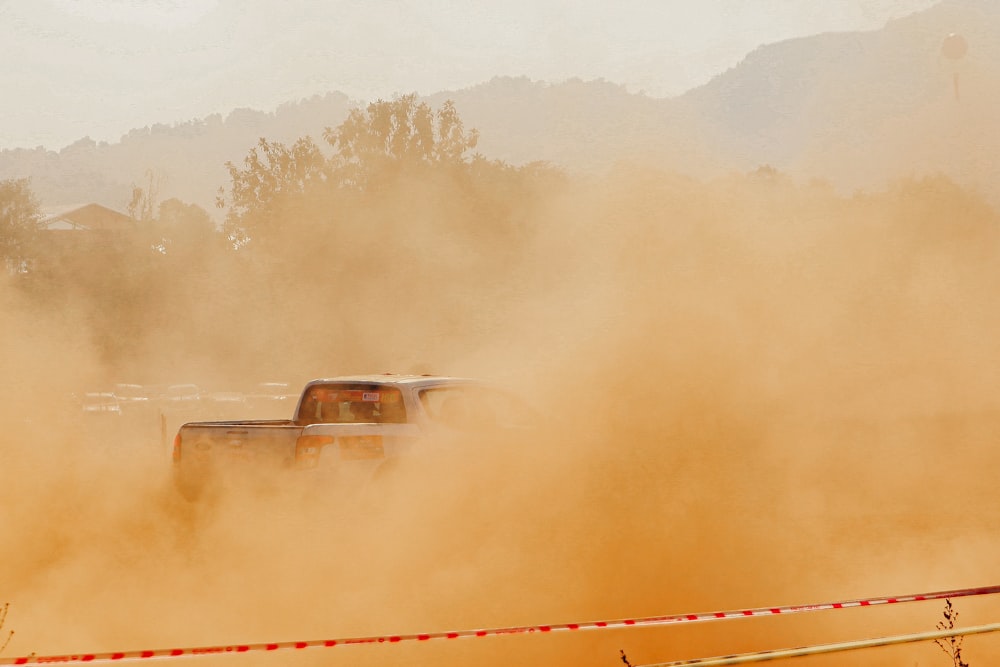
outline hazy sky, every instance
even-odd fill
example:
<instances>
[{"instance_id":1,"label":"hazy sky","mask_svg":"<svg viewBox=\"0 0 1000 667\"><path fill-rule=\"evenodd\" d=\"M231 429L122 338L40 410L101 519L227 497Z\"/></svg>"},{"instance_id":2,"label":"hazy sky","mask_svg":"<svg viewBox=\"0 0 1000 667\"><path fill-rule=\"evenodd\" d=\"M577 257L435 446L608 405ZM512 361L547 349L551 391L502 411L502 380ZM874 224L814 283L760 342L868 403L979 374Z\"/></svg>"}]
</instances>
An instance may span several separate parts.
<instances>
[{"instance_id":1,"label":"hazy sky","mask_svg":"<svg viewBox=\"0 0 1000 667\"><path fill-rule=\"evenodd\" d=\"M731 67L757 45L822 32L881 28L887 20L935 5L937 0L193 0L0 0L0 114L0 148L44 146L56 150L86 135L97 141L116 141L129 130L160 122L170 124L245 107L270 111L282 103L337 89L362 102L409 91L423 94L465 88L504 74L558 83L568 78L605 79L657 97L676 95Z\"/></svg>"}]
</instances>

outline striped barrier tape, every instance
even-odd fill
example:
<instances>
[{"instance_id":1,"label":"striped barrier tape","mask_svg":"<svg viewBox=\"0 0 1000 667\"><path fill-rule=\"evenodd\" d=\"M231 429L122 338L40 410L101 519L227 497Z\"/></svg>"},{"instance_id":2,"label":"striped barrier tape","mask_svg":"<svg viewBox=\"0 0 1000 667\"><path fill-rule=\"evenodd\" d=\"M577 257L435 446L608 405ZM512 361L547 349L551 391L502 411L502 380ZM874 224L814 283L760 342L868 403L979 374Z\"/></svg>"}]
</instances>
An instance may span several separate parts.
<instances>
[{"instance_id":1,"label":"striped barrier tape","mask_svg":"<svg viewBox=\"0 0 1000 667\"><path fill-rule=\"evenodd\" d=\"M871 639L785 649L771 650L719 657L646 664L635 667L715 667L767 661L776 659L798 657L909 643L935 640L943 638L994 632L1000 630L1000 623L928 632Z\"/></svg>"},{"instance_id":2,"label":"striped barrier tape","mask_svg":"<svg viewBox=\"0 0 1000 667\"><path fill-rule=\"evenodd\" d=\"M302 641L296 641L184 648L41 656L34 655L11 658L0 658L0 666L73 663L101 663L211 655L242 654L250 652L271 652L289 649L326 648L337 646L373 644L393 644L410 641L422 642L437 639L451 639L569 631L626 628L789 614L803 612L894 604L985 595L1000 593L1000 585L898 596L861 599L826 603L687 614L680 614L629 619L469 630Z\"/></svg>"}]
</instances>

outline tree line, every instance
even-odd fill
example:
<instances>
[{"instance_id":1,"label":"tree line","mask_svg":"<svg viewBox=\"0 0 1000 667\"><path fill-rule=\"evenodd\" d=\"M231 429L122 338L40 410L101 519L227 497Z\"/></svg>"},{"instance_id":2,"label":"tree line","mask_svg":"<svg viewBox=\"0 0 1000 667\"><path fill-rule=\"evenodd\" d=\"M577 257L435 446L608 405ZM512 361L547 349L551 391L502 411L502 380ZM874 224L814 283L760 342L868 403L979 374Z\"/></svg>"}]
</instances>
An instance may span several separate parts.
<instances>
[{"instance_id":1,"label":"tree line","mask_svg":"<svg viewBox=\"0 0 1000 667\"><path fill-rule=\"evenodd\" d=\"M491 199L492 205L513 189L528 188L531 179L546 178L546 185L563 177L560 171L542 162L516 168L498 160L488 160L474 151L478 141L478 131L466 129L452 102L447 101L436 110L412 94L389 101L379 100L362 108L353 109L339 126L325 129L321 145L307 135L290 144L261 138L241 164L226 163L230 183L218 189L217 206L226 212L220 231L229 250L272 247L289 226L328 225L337 217L331 213L377 196L405 183L423 182L427 186L443 182L476 199ZM133 185L131 198L125 207L143 240L143 251L166 255L182 246L205 243L213 225L211 216L199 206L174 199L157 201L158 182L153 170L148 170L143 185ZM0 182L0 253L12 272L29 272L32 256L45 251L40 231L42 212L28 179L12 179Z\"/></svg>"},{"instance_id":2,"label":"tree line","mask_svg":"<svg viewBox=\"0 0 1000 667\"><path fill-rule=\"evenodd\" d=\"M451 101L434 108L411 94L353 109L339 126L326 128L319 142L307 136L288 144L261 138L241 163L225 163L230 181L218 189L217 204L224 217L218 225L204 208L175 199L158 201L159 184L154 169L147 172L124 207L135 226L128 243L86 247L86 253L67 254L53 246L42 228L42 210L27 178L0 182L0 252L9 276L36 306L58 309L83 302L96 314L89 323L105 359L116 359L138 350L144 335L157 325L152 304L164 305L163 311L178 312L181 303L200 298L239 300L246 290L267 291L287 282L287 274L307 256L330 267L346 267L361 260L357 245L365 246L365 261L375 263L408 251L406 227L417 218L435 227L438 233L456 235L474 256L499 242L508 243L523 231L525 206L551 185L566 180L562 172L547 164L511 165L476 154L478 131L466 128Z\"/></svg>"},{"instance_id":3,"label":"tree line","mask_svg":"<svg viewBox=\"0 0 1000 667\"><path fill-rule=\"evenodd\" d=\"M0 250L11 284L39 311L71 314L56 324L85 332L104 364L135 367L154 357L161 366L241 368L249 357L281 373L296 364L307 375L350 359L357 370L394 367L383 360L387 350L407 359L418 342L449 356L464 348L471 355L491 337L501 345L512 328L526 329L526 304L547 300L528 319L551 313L568 322L594 294L603 294L614 314L598 320L603 327L634 310L653 318L669 300L685 304L686 295L709 289L755 313L759 303L812 279L820 290L872 289L859 303L917 297L926 266L948 266L950 279L973 285L991 284L1000 222L985 198L941 176L907 178L878 192L841 193L823 181L800 182L770 167L701 181L647 164L621 164L597 177L563 171L545 162L515 166L477 154L478 133L464 124L450 102L434 108L410 95L353 109L341 125L286 143L261 138L240 162L226 164L229 180L218 191L219 223L203 208L174 199L158 202L156 172L149 172L125 206L135 225L134 243L88 248L87 253L41 264L31 260L45 255L40 209L27 180L0 183Z\"/></svg>"}]
</instances>

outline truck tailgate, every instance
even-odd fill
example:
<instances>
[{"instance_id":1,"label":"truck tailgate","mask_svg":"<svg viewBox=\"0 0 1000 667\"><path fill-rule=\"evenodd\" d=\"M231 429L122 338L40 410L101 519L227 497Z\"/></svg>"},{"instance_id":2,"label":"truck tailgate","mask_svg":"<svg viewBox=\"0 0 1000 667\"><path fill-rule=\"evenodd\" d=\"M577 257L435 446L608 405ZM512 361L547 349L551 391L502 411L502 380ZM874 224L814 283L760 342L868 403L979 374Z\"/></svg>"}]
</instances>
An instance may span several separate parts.
<instances>
[{"instance_id":1,"label":"truck tailgate","mask_svg":"<svg viewBox=\"0 0 1000 667\"><path fill-rule=\"evenodd\" d=\"M278 421L214 422L190 423L182 426L179 432L174 454L176 463L196 465L210 463L257 463L273 466L290 465L293 460L296 440L303 428L290 420Z\"/></svg>"},{"instance_id":2,"label":"truck tailgate","mask_svg":"<svg viewBox=\"0 0 1000 667\"><path fill-rule=\"evenodd\" d=\"M323 468L342 465L348 462L376 461L405 454L420 435L420 428L414 424L388 424L362 423L358 424L315 424L304 428L295 448L295 466L300 469Z\"/></svg>"}]
</instances>

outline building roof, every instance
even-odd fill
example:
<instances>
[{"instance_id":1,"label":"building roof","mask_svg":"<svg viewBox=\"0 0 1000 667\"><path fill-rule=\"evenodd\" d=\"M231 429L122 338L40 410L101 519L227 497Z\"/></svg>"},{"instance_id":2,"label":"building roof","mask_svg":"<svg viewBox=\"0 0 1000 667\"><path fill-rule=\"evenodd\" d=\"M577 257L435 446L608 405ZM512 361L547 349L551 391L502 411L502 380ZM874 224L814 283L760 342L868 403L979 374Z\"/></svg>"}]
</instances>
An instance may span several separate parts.
<instances>
[{"instance_id":1,"label":"building roof","mask_svg":"<svg viewBox=\"0 0 1000 667\"><path fill-rule=\"evenodd\" d=\"M133 231L136 227L136 221L129 216L125 214L95 203L64 208L58 211L52 211L43 217L42 224L42 230L81 230L118 232L119 231Z\"/></svg>"}]
</instances>

